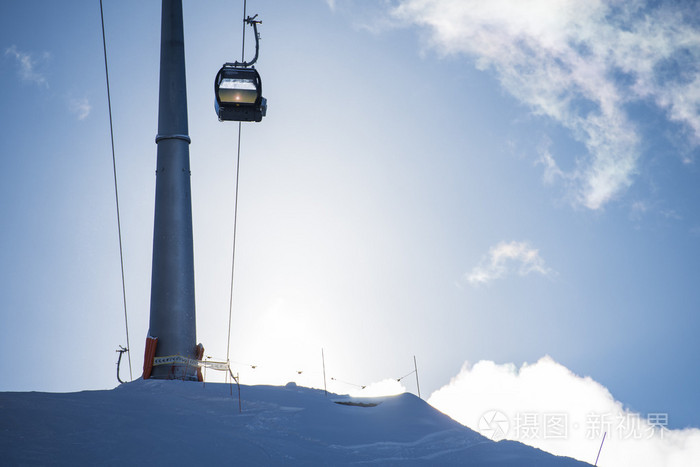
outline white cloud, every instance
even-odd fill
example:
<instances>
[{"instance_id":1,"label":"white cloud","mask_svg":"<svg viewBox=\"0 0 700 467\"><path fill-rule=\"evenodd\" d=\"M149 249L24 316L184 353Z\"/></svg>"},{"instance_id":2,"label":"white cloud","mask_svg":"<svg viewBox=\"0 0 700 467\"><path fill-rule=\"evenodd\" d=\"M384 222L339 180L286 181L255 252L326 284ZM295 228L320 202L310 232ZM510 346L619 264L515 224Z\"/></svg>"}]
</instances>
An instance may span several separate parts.
<instances>
[{"instance_id":1,"label":"white cloud","mask_svg":"<svg viewBox=\"0 0 700 467\"><path fill-rule=\"evenodd\" d=\"M538 273L544 275L548 275L552 273L546 266L537 249L532 248L528 243L512 241L513 242L502 242L491 248L487 256L466 276L466 280L473 286L489 283L496 279L502 278L508 275L516 273L522 276L532 273Z\"/></svg>"},{"instance_id":2,"label":"white cloud","mask_svg":"<svg viewBox=\"0 0 700 467\"><path fill-rule=\"evenodd\" d=\"M33 83L41 87L48 87L48 82L45 76L37 70L39 66L47 61L49 57L48 53L45 53L38 59L28 53L20 51L14 44L5 50L5 56L13 57L16 61L18 66L18 74L23 81Z\"/></svg>"},{"instance_id":3,"label":"white cloud","mask_svg":"<svg viewBox=\"0 0 700 467\"><path fill-rule=\"evenodd\" d=\"M92 107L87 98L71 98L68 103L69 111L77 116L78 120L82 120L88 117L91 111Z\"/></svg>"},{"instance_id":4,"label":"white cloud","mask_svg":"<svg viewBox=\"0 0 700 467\"><path fill-rule=\"evenodd\" d=\"M545 166L543 178L546 183L554 183L556 180L567 177L564 171L560 169L556 161L551 154L549 147L552 141L546 140L538 149L540 156L537 163Z\"/></svg>"},{"instance_id":5,"label":"white cloud","mask_svg":"<svg viewBox=\"0 0 700 467\"><path fill-rule=\"evenodd\" d=\"M513 439L542 449L555 454L568 456L593 464L599 449L603 433L608 432L597 466L604 467L685 467L697 464L700 457L700 429L667 430L661 428L669 422L667 414L659 413L643 416L625 409L622 403L615 400L606 388L589 377L581 377L546 356L530 366L525 364L518 370L514 364L499 365L489 361L482 361L471 367L466 364L451 382L431 395L428 402L456 420L488 437Z\"/></svg>"},{"instance_id":6,"label":"white cloud","mask_svg":"<svg viewBox=\"0 0 700 467\"><path fill-rule=\"evenodd\" d=\"M539 115L552 118L571 131L573 136L587 147L588 157L570 176L576 179L575 192L578 202L591 209L599 209L630 186L636 171L641 136L625 110L625 105L631 101L644 99L654 102L667 112L669 119L685 126L696 143L700 143L700 32L685 20L679 6L656 6L652 12L642 1L578 0L400 0L391 13L402 22L427 27L431 45L445 54L464 54L474 57L479 68L495 70L505 89Z\"/></svg>"}]
</instances>

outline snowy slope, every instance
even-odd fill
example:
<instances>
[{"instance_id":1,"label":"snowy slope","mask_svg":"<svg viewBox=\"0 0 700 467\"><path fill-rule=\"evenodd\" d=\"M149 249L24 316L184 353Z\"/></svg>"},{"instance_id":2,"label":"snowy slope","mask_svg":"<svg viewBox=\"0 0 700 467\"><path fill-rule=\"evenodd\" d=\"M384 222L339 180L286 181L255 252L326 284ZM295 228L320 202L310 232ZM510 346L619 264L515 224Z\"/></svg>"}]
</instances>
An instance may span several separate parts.
<instances>
[{"instance_id":1,"label":"snowy slope","mask_svg":"<svg viewBox=\"0 0 700 467\"><path fill-rule=\"evenodd\" d=\"M137 380L112 390L71 393L0 393L0 465L103 465L140 464L173 465L222 463L244 465L335 465L365 463L380 465L452 465L502 467L569 467L590 465L567 458L557 457L512 441L493 442L454 421L411 394L361 400L301 387L241 386L242 412L238 410L237 390L224 384L153 380ZM378 404L371 407L336 404L349 401Z\"/></svg>"}]
</instances>

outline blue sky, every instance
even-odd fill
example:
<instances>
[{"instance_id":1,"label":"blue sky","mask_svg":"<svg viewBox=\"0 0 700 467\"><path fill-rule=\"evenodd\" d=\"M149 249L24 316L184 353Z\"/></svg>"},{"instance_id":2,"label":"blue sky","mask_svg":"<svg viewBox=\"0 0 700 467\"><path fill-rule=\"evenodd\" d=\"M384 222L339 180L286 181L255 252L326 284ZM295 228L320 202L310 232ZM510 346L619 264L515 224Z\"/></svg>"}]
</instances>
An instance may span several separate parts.
<instances>
[{"instance_id":1,"label":"blue sky","mask_svg":"<svg viewBox=\"0 0 700 467\"><path fill-rule=\"evenodd\" d=\"M700 138L700 36L697 9L689 2L478 2L398 0L372 4L352 0L287 2L251 0L248 9L262 18L259 69L270 108L263 123L243 125L238 240L231 354L244 381L320 385L320 348L324 348L330 376L358 385L407 374L417 355L423 393L429 394L450 382L465 362L532 363L547 355L576 374L592 377L627 407L642 414L667 412L672 429L700 425L699 329L700 222L697 155ZM0 322L2 390L72 390L113 387L117 346L125 342L107 107L98 1L0 3L0 118L3 128L0 216L3 220L0 277L4 299ZM198 337L212 357L225 358L231 260L236 124L218 123L213 108L212 81L221 63L239 58L241 1L184 2L193 199ZM104 2L124 243L128 314L134 376L139 375L148 324L155 170L160 2Z\"/></svg>"}]
</instances>

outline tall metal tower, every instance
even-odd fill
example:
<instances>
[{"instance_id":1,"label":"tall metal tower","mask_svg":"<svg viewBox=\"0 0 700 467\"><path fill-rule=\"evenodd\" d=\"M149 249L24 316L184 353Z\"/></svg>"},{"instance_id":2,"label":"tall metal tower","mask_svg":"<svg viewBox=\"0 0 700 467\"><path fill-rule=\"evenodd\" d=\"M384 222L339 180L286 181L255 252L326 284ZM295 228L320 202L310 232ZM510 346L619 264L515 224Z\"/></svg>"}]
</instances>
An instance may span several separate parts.
<instances>
[{"instance_id":1,"label":"tall metal tower","mask_svg":"<svg viewBox=\"0 0 700 467\"><path fill-rule=\"evenodd\" d=\"M162 0L159 109L157 147L156 187L149 336L158 337L155 357L179 356L196 359L196 334L193 242L188 125L186 88L182 0ZM151 378L197 380L196 368L174 362L152 367Z\"/></svg>"}]
</instances>

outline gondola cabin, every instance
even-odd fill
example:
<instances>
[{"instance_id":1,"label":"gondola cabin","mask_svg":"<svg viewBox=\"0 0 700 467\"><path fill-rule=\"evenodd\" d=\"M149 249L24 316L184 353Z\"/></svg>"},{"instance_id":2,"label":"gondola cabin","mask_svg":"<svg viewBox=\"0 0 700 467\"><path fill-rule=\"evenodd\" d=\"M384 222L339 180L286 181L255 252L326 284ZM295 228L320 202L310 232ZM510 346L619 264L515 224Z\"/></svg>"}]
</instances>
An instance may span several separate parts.
<instances>
[{"instance_id":1,"label":"gondola cabin","mask_svg":"<svg viewBox=\"0 0 700 467\"><path fill-rule=\"evenodd\" d=\"M220 121L251 121L260 122L266 114L266 100L262 95L262 85L260 76L256 69L226 64L218 71L215 80L215 109Z\"/></svg>"}]
</instances>

